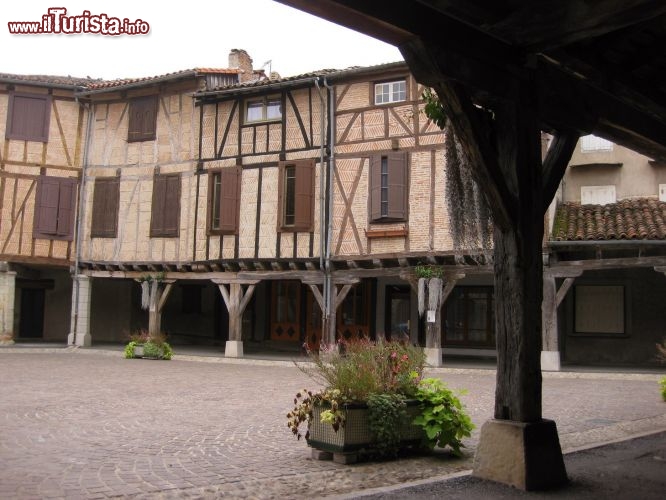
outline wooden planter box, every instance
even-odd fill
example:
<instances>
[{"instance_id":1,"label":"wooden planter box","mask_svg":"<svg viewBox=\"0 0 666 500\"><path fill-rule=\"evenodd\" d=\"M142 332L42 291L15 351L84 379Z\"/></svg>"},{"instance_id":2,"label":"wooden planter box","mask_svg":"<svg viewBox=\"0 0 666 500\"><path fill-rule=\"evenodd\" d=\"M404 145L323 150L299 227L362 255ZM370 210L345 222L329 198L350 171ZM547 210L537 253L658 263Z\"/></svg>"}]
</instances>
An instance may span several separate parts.
<instances>
[{"instance_id":1,"label":"wooden planter box","mask_svg":"<svg viewBox=\"0 0 666 500\"><path fill-rule=\"evenodd\" d=\"M161 345L157 347L158 351L158 355L150 355L146 353L145 344L138 344L133 347L134 358L151 359L164 359L164 349Z\"/></svg>"},{"instance_id":2,"label":"wooden planter box","mask_svg":"<svg viewBox=\"0 0 666 500\"><path fill-rule=\"evenodd\" d=\"M320 418L321 412L326 410L326 407L318 407L314 408L312 420L309 427L308 445L316 449L337 454L354 454L358 451L372 449L376 442L371 434L368 420L369 410L366 404L347 404L344 409L345 417L345 425L336 432L330 424L321 422ZM424 432L422 428L411 423L419 414L418 401L408 401L406 410L407 416L401 430L401 449L419 445L424 437Z\"/></svg>"}]
</instances>

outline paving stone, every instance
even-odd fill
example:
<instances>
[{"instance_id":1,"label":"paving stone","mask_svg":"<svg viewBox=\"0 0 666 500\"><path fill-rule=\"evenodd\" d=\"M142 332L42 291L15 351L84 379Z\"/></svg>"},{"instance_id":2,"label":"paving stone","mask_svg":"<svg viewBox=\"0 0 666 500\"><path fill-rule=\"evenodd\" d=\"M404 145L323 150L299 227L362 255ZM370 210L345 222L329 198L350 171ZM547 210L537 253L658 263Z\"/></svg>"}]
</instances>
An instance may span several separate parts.
<instances>
[{"instance_id":1,"label":"paving stone","mask_svg":"<svg viewBox=\"0 0 666 500\"><path fill-rule=\"evenodd\" d=\"M196 356L165 362L147 362L123 359L117 352L55 350L44 352L13 349L0 351L3 375L0 394L0 498L105 498L115 496L134 498L214 498L222 496L256 498L311 498L424 479L470 468L479 428L494 412L495 370L437 369L428 373L444 380L451 388L469 390L461 397L478 429L466 443L465 458L457 459L442 451L430 456L407 458L392 462L361 463L351 466L311 459L311 451L303 441L296 441L286 425L286 414L298 389L315 386L294 364L243 360L230 363L222 359L199 361ZM543 415L556 421L564 450L666 428L666 405L660 401L656 374L561 373L544 375Z\"/></svg>"}]
</instances>

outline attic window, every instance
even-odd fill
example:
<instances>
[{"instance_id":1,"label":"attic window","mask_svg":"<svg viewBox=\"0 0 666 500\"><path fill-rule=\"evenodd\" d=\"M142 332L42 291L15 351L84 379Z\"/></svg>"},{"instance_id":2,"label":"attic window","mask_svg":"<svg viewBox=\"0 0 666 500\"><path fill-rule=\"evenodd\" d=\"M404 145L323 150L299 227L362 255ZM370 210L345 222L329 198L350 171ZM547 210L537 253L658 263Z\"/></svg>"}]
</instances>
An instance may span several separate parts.
<instances>
[{"instance_id":1,"label":"attic window","mask_svg":"<svg viewBox=\"0 0 666 500\"><path fill-rule=\"evenodd\" d=\"M403 79L395 81L379 83L375 84L374 100L375 104L383 104L406 101L406 80Z\"/></svg>"},{"instance_id":2,"label":"attic window","mask_svg":"<svg viewBox=\"0 0 666 500\"><path fill-rule=\"evenodd\" d=\"M282 119L281 102L280 97L269 97L265 98L247 101L246 106L245 122L248 123L264 121L278 121Z\"/></svg>"}]
</instances>

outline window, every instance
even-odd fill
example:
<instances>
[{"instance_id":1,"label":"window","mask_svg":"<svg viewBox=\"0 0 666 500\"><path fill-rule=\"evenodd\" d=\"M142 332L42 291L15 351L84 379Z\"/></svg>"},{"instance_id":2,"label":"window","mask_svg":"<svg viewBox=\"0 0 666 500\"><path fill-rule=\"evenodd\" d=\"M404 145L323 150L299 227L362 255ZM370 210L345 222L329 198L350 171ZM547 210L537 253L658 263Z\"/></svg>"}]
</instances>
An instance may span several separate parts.
<instances>
[{"instance_id":1,"label":"window","mask_svg":"<svg viewBox=\"0 0 666 500\"><path fill-rule=\"evenodd\" d=\"M374 100L375 104L382 104L406 101L406 79L396 81L380 83L375 84L374 88L375 90L375 96Z\"/></svg>"},{"instance_id":2,"label":"window","mask_svg":"<svg viewBox=\"0 0 666 500\"><path fill-rule=\"evenodd\" d=\"M96 178L94 186L94 192L92 214L92 218L91 237L110 238L115 238L117 235L117 227L119 203L119 189L120 181L117 176L112 178Z\"/></svg>"},{"instance_id":3,"label":"window","mask_svg":"<svg viewBox=\"0 0 666 500\"><path fill-rule=\"evenodd\" d=\"M224 168L218 171L212 171L209 176L209 234L237 234L239 225L240 201L241 177L241 167Z\"/></svg>"},{"instance_id":4,"label":"window","mask_svg":"<svg viewBox=\"0 0 666 500\"><path fill-rule=\"evenodd\" d=\"M575 333L625 334L625 319L624 315L625 293L624 285L576 285L574 294L575 302Z\"/></svg>"},{"instance_id":5,"label":"window","mask_svg":"<svg viewBox=\"0 0 666 500\"><path fill-rule=\"evenodd\" d=\"M281 231L312 231L314 215L314 165L314 160L299 160L290 162L280 162L279 166L280 178L279 188L280 218L279 222Z\"/></svg>"},{"instance_id":6,"label":"window","mask_svg":"<svg viewBox=\"0 0 666 500\"><path fill-rule=\"evenodd\" d=\"M387 154L370 157L370 209L372 222L390 222L407 220L407 171L408 165L406 152L393 152Z\"/></svg>"},{"instance_id":7,"label":"window","mask_svg":"<svg viewBox=\"0 0 666 500\"><path fill-rule=\"evenodd\" d=\"M605 139L592 135L589 135L581 137L581 151L584 152L611 151L612 151L613 147L613 143Z\"/></svg>"},{"instance_id":8,"label":"window","mask_svg":"<svg viewBox=\"0 0 666 500\"><path fill-rule=\"evenodd\" d=\"M586 205L590 204L595 205L604 205L616 202L616 192L615 185L609 185L605 186L581 186L581 204Z\"/></svg>"},{"instance_id":9,"label":"window","mask_svg":"<svg viewBox=\"0 0 666 500\"><path fill-rule=\"evenodd\" d=\"M48 142L51 101L51 96L22 93L11 93L9 97L6 131L6 138L29 141Z\"/></svg>"},{"instance_id":10,"label":"window","mask_svg":"<svg viewBox=\"0 0 666 500\"><path fill-rule=\"evenodd\" d=\"M262 121L276 121L280 120L282 116L281 107L281 99L278 97L270 97L249 101L246 104L246 123Z\"/></svg>"},{"instance_id":11,"label":"window","mask_svg":"<svg viewBox=\"0 0 666 500\"><path fill-rule=\"evenodd\" d=\"M493 287L471 286L473 287L458 286L452 292L443 309L443 321L444 343L475 346L480 347L491 347L495 346L493 291Z\"/></svg>"},{"instance_id":12,"label":"window","mask_svg":"<svg viewBox=\"0 0 666 500\"><path fill-rule=\"evenodd\" d=\"M156 139L156 124L158 105L158 97L154 95L132 99L129 104L128 142L136 142L152 140Z\"/></svg>"},{"instance_id":13,"label":"window","mask_svg":"<svg viewBox=\"0 0 666 500\"><path fill-rule=\"evenodd\" d=\"M180 197L180 174L170 174L168 175L155 175L154 179L152 203L152 211L150 233L150 237L177 237L179 233Z\"/></svg>"},{"instance_id":14,"label":"window","mask_svg":"<svg viewBox=\"0 0 666 500\"><path fill-rule=\"evenodd\" d=\"M40 176L37 182L37 186L35 202L35 215L33 229L33 238L67 240L73 240L77 191L77 179L45 176Z\"/></svg>"}]
</instances>

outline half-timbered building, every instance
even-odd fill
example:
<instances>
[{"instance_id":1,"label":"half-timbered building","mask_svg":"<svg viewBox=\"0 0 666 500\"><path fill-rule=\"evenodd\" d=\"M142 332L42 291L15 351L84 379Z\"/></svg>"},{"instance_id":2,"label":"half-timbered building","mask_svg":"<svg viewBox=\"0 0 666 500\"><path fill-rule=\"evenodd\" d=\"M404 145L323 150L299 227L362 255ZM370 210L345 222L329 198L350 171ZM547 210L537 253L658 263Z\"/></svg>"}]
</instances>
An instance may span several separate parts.
<instances>
[{"instance_id":1,"label":"half-timbered building","mask_svg":"<svg viewBox=\"0 0 666 500\"><path fill-rule=\"evenodd\" d=\"M3 140L0 156L0 334L4 342L13 342L13 338L65 340L70 330L70 311L71 287L70 268L75 260L76 211L81 169L85 154L85 131L89 123L87 108L75 99L76 91L92 81L70 77L0 74L0 136Z\"/></svg>"}]
</instances>

